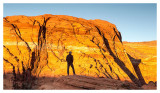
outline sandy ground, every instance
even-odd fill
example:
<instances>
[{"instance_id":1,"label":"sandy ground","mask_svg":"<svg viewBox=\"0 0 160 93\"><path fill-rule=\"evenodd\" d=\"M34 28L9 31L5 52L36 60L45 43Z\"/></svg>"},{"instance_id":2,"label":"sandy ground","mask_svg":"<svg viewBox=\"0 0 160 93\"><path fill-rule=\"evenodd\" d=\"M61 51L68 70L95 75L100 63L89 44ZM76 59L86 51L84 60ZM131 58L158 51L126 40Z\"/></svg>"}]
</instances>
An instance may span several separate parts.
<instances>
[{"instance_id":1,"label":"sandy ground","mask_svg":"<svg viewBox=\"0 0 160 93\"><path fill-rule=\"evenodd\" d=\"M56 78L54 77L41 77L35 80L34 85L32 87L33 90L125 90L135 89L133 90L153 89L155 90L156 88L157 87L152 84L153 85L145 85L141 87L137 87L135 84L125 81L116 80L112 79L104 78L98 78L86 76L76 75L73 75L69 76L64 76ZM8 90L12 89L12 74L6 74L6 76L4 78L4 90Z\"/></svg>"}]
</instances>

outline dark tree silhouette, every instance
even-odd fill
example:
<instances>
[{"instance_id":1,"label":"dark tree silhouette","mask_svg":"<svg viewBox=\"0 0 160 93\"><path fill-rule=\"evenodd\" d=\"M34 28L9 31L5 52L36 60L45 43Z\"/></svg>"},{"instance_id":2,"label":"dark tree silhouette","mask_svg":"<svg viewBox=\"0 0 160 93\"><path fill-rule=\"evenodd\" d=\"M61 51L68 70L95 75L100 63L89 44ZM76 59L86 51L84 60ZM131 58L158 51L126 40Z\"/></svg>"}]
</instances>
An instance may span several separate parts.
<instances>
[{"instance_id":1,"label":"dark tree silhouette","mask_svg":"<svg viewBox=\"0 0 160 93\"><path fill-rule=\"evenodd\" d=\"M11 32L12 30L17 38L21 40L26 46L28 53L29 54L24 56L29 58L27 59L29 60L24 60L17 58L19 57L15 55L9 50L12 50L12 48L8 48L4 45L3 44L4 49L8 52L8 54L14 58L15 61L16 59L17 64L21 64L22 66L22 74L20 74L19 69L19 66L14 65L13 63L8 61L7 59L3 58L4 61L10 64L13 68L13 89L32 89L32 85L34 82L35 77L39 76L40 73L42 68L48 64L47 57L48 55L46 47L46 27L47 21L51 18L47 18L47 20L44 16L43 20L44 19L42 24L36 20L33 20L29 19L33 22L33 26L36 24L34 23L38 23L39 28L37 40L38 45L36 45L34 41L32 42L35 44L35 48L32 49L26 40L22 37L21 32L16 24L13 24L5 18L4 18L6 22L12 26ZM17 42L17 48L19 49L18 42L18 39ZM23 55L20 50L19 51L20 55ZM18 71L18 73L16 73L15 69L17 69ZM46 63L41 64L42 61ZM44 56L46 57L44 60ZM27 64L26 63L30 65L24 65ZM17 83L20 82L21 84ZM32 37L31 38L33 41ZM24 63L25 61L25 64ZM21 75L18 75L19 74Z\"/></svg>"}]
</instances>

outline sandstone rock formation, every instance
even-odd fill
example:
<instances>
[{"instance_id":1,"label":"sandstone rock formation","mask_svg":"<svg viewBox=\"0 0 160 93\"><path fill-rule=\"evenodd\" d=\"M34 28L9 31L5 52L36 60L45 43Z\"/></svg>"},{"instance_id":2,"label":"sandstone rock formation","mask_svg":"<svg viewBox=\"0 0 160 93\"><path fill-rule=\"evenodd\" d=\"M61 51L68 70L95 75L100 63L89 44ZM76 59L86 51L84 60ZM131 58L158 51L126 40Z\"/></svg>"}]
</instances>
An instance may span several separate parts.
<instances>
[{"instance_id":1,"label":"sandstone rock formation","mask_svg":"<svg viewBox=\"0 0 160 93\"><path fill-rule=\"evenodd\" d=\"M150 41L146 42L123 42L123 46L124 46L126 52L131 56L132 56L134 62L135 59L141 59L141 61L142 62L138 63L139 64L137 69L139 69L144 79L147 84L151 81L152 81L156 82L157 80L157 41Z\"/></svg>"},{"instance_id":2,"label":"sandstone rock formation","mask_svg":"<svg viewBox=\"0 0 160 93\"><path fill-rule=\"evenodd\" d=\"M120 33L117 29L115 25L106 21L97 19L95 20L87 20L70 16L60 15L56 15L44 14L46 15L34 16L10 16L3 18L4 25L3 36L4 41L3 44L4 72L6 73L12 71L12 67L14 67L16 73L21 73L25 70L29 69L34 76L40 76L55 77L60 76L67 75L67 64L65 58L70 50L72 51L74 58L74 62L75 70L77 75L83 75L97 77L105 77L113 79L124 80L131 81L140 86L142 85L130 59L127 52L126 52L122 43L122 37Z\"/></svg>"},{"instance_id":3,"label":"sandstone rock formation","mask_svg":"<svg viewBox=\"0 0 160 93\"><path fill-rule=\"evenodd\" d=\"M70 75L71 76L54 77L39 77L39 79L36 79L34 84L32 88L34 91L34 89L43 90L112 90L120 90L143 89L143 88L137 86L133 83L126 81L122 81L113 79L105 78L100 78L87 76L75 75L74 76ZM12 89L12 85L11 78L12 74L7 74L5 79L4 85L4 89L8 89L6 90ZM146 89L153 89L157 88L155 87L150 88L150 87L146 85L142 86Z\"/></svg>"}]
</instances>

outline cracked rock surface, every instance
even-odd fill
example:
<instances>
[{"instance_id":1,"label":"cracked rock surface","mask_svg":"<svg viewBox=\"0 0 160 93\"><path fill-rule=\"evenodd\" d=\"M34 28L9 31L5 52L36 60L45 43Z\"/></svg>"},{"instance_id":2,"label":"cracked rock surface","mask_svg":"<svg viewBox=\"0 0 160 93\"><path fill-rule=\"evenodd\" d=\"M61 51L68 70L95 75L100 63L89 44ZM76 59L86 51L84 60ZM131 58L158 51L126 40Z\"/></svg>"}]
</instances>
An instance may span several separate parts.
<instances>
[{"instance_id":1,"label":"cracked rock surface","mask_svg":"<svg viewBox=\"0 0 160 93\"><path fill-rule=\"evenodd\" d=\"M92 77L106 77L110 79L127 80L135 83L136 85L141 86L142 82L140 81L136 71L135 70L127 52L126 52L122 43L122 38L121 34L118 30L115 25L106 21L97 19L95 20L87 20L70 16L60 15L56 15L44 14L46 15L34 16L10 16L3 18L3 22L4 28L3 32L4 36L4 61L8 61L4 63L4 70L6 73L12 71L11 63L15 67L16 71L22 73L22 68L32 68L32 74L39 77L44 77L42 76L51 77L57 77L67 75L67 68L66 57L71 50L74 58L74 65L75 71L77 75L72 77L68 76L69 77L62 77L56 82L63 82L70 86L70 87L74 87L82 89L109 89L113 86L118 89L121 86L117 85L108 85L101 88L97 85L100 83L105 85L102 78L102 81L96 82ZM87 77L79 76L80 75L90 76L90 80L91 81L87 82ZM20 64L23 62L24 63L24 67ZM72 69L70 69L70 74L72 74ZM72 79L76 81L72 82L74 81L69 82ZM64 82L62 78L66 78ZM40 87L42 88L46 86L45 85ZM74 82L78 82L75 85Z\"/></svg>"}]
</instances>

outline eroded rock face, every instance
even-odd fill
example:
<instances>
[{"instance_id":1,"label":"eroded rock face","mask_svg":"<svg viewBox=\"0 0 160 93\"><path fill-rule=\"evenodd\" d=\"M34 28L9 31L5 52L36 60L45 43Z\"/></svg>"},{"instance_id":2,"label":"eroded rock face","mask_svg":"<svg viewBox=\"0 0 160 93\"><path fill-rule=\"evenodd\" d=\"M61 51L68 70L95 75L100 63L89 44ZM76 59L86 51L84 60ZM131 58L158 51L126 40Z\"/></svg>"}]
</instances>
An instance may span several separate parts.
<instances>
[{"instance_id":1,"label":"eroded rock face","mask_svg":"<svg viewBox=\"0 0 160 93\"><path fill-rule=\"evenodd\" d=\"M136 68L138 73L139 71L142 75L146 83L149 83L151 81L156 82L157 80L157 41L149 41L145 42L123 42L123 46L124 46L126 52L132 57L131 60L131 62L132 60L134 64L135 62L135 70ZM138 61L137 58L138 59L141 59L139 63ZM135 61L136 59L137 61Z\"/></svg>"},{"instance_id":2,"label":"eroded rock face","mask_svg":"<svg viewBox=\"0 0 160 93\"><path fill-rule=\"evenodd\" d=\"M124 49L122 42L122 37L120 33L117 29L115 25L106 21L100 20L87 20L70 16L60 15L52 15L46 14L48 15L34 16L11 16L3 18L4 26L4 32L3 30L4 38L4 59L9 62L4 62L4 68L6 72L12 71L12 66L9 64L12 63L15 67L20 69L20 74L22 71L22 67L21 63L24 62L24 69L31 68L33 74L37 76L58 76L67 75L67 62L65 61L69 51L71 51L74 58L74 62L73 62L75 69L76 74L80 75L84 75L98 77L107 77L113 79L126 80L130 80L139 85L140 85L138 78L131 62L127 54ZM70 68L70 72L72 75L72 71Z\"/></svg>"}]
</instances>

